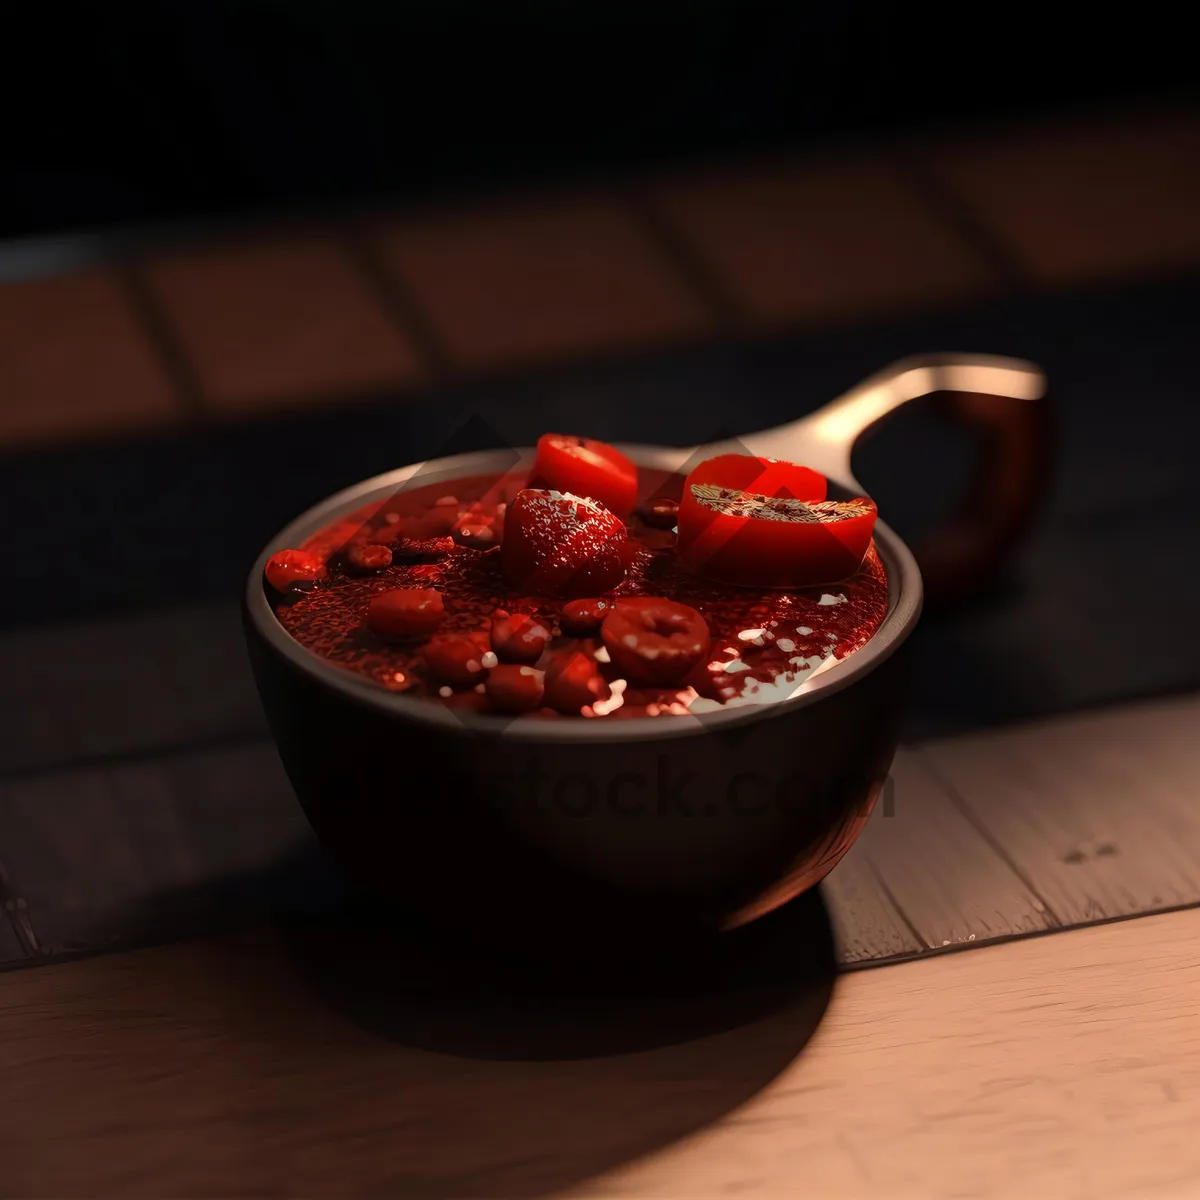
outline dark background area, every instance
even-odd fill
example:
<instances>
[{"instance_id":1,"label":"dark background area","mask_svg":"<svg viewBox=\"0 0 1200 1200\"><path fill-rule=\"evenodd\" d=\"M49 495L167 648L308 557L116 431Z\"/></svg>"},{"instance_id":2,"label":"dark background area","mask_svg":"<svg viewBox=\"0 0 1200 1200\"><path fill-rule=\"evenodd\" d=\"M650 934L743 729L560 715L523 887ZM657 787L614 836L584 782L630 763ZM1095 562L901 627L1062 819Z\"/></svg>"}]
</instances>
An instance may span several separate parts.
<instances>
[{"instance_id":1,"label":"dark background area","mask_svg":"<svg viewBox=\"0 0 1200 1200\"><path fill-rule=\"evenodd\" d=\"M0 237L387 198L407 200L512 181L590 174L651 162L786 143L840 142L967 119L1073 107L1188 88L1196 74L1194 48L1162 6L1141 5L1112 17L1087 8L1062 18L1043 9L837 4L651 2L418 0L138 0L113 4L49 3L11 7L0 27L5 145L0 167Z\"/></svg>"}]
</instances>

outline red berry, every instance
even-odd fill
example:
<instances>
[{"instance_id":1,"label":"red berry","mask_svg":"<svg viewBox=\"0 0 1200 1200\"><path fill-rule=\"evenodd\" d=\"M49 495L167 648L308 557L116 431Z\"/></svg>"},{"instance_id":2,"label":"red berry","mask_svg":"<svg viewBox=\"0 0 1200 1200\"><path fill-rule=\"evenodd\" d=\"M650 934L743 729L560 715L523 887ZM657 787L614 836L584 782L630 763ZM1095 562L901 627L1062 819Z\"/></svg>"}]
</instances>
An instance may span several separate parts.
<instances>
[{"instance_id":1,"label":"red berry","mask_svg":"<svg viewBox=\"0 0 1200 1200\"><path fill-rule=\"evenodd\" d=\"M496 657L490 651L487 635L481 631L468 634L440 634L435 636L423 647L422 654L429 671L438 682L459 687L473 686L484 681L488 670L496 664Z\"/></svg>"},{"instance_id":2,"label":"red berry","mask_svg":"<svg viewBox=\"0 0 1200 1200\"><path fill-rule=\"evenodd\" d=\"M547 668L543 703L564 714L578 715L584 707L609 698L611 694L610 687L600 674L595 659L589 654L577 651L557 654Z\"/></svg>"},{"instance_id":3,"label":"red berry","mask_svg":"<svg viewBox=\"0 0 1200 1200\"><path fill-rule=\"evenodd\" d=\"M491 624L491 646L498 658L505 662L534 662L540 657L551 637L549 629L533 617L526 614L495 616Z\"/></svg>"},{"instance_id":4,"label":"red berry","mask_svg":"<svg viewBox=\"0 0 1200 1200\"><path fill-rule=\"evenodd\" d=\"M577 496L524 488L508 507L501 553L505 576L511 585L525 594L561 596L568 599L606 592L617 586L626 575L629 546L625 525L599 502Z\"/></svg>"},{"instance_id":5,"label":"red berry","mask_svg":"<svg viewBox=\"0 0 1200 1200\"><path fill-rule=\"evenodd\" d=\"M530 487L544 488L594 499L623 520L629 515L635 505L638 483L637 468L628 458L606 443L591 439L551 433L543 435L538 441L536 458L529 482Z\"/></svg>"},{"instance_id":6,"label":"red berry","mask_svg":"<svg viewBox=\"0 0 1200 1200\"><path fill-rule=\"evenodd\" d=\"M679 503L671 498L659 497L648 502L641 510L642 519L650 527L663 530L670 530L676 527Z\"/></svg>"},{"instance_id":7,"label":"red berry","mask_svg":"<svg viewBox=\"0 0 1200 1200\"><path fill-rule=\"evenodd\" d=\"M492 705L498 711L508 713L530 712L541 704L544 685L544 673L528 665L516 664L501 664L491 670L485 684L486 694Z\"/></svg>"},{"instance_id":8,"label":"red berry","mask_svg":"<svg viewBox=\"0 0 1200 1200\"><path fill-rule=\"evenodd\" d=\"M391 565L393 557L392 552L386 545L370 543L356 543L349 546L344 554L348 568L355 574L370 574L385 569Z\"/></svg>"},{"instance_id":9,"label":"red berry","mask_svg":"<svg viewBox=\"0 0 1200 1200\"><path fill-rule=\"evenodd\" d=\"M573 636L585 636L598 630L607 614L612 610L614 601L602 598L572 600L563 606L561 613L561 624L564 632Z\"/></svg>"},{"instance_id":10,"label":"red berry","mask_svg":"<svg viewBox=\"0 0 1200 1200\"><path fill-rule=\"evenodd\" d=\"M602 637L613 664L630 682L669 685L680 683L707 653L710 645L710 634L703 615L691 607L662 598L631 598L618 601L613 611L604 619Z\"/></svg>"},{"instance_id":11,"label":"red berry","mask_svg":"<svg viewBox=\"0 0 1200 1200\"><path fill-rule=\"evenodd\" d=\"M425 636L437 629L446 616L441 593L433 589L394 589L377 594L370 600L367 615L367 626L378 636L387 640L403 640Z\"/></svg>"},{"instance_id":12,"label":"red berry","mask_svg":"<svg viewBox=\"0 0 1200 1200\"><path fill-rule=\"evenodd\" d=\"M284 593L295 588L312 585L322 573L323 563L320 557L310 552L302 550L283 550L272 556L265 567L265 574L269 583L277 592Z\"/></svg>"}]
</instances>

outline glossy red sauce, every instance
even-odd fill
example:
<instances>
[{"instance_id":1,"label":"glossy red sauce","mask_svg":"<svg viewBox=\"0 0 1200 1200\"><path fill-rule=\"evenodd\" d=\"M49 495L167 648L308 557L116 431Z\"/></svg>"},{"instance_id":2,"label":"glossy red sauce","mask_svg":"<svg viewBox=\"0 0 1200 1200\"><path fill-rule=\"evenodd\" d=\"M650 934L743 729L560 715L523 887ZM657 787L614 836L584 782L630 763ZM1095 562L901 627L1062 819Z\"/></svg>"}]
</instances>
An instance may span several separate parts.
<instances>
[{"instance_id":1,"label":"glossy red sauce","mask_svg":"<svg viewBox=\"0 0 1200 1200\"><path fill-rule=\"evenodd\" d=\"M300 644L326 661L364 677L389 690L423 697L456 708L486 712L492 708L482 686L453 689L439 684L425 665L420 641L396 644L379 639L364 622L371 597L394 588L439 588L447 615L438 633L487 631L495 610L536 615L554 635L538 667L544 667L551 654L575 648L594 654L600 637L573 638L561 631L562 600L518 594L505 583L498 547L483 549L437 541L465 523L497 521L497 513L525 484L522 476L470 478L408 489L362 509L320 531L300 547L325 561L325 575L312 590L288 601L276 599L277 619ZM811 672L862 647L880 627L887 613L887 581L884 567L873 544L856 575L837 584L790 592L732 588L695 578L674 565L674 532L649 526L635 513L627 524L637 549L627 577L611 595L665 597L703 612L711 637L711 651L681 687L626 686L602 649L598 669L619 694L620 702L581 713L590 719L664 715L782 697L778 685L800 685ZM418 561L400 560L374 574L353 574L346 561L349 546L400 536L430 539L430 555ZM682 480L671 476L655 489L656 496L678 496ZM561 713L541 707L528 716L561 717Z\"/></svg>"}]
</instances>

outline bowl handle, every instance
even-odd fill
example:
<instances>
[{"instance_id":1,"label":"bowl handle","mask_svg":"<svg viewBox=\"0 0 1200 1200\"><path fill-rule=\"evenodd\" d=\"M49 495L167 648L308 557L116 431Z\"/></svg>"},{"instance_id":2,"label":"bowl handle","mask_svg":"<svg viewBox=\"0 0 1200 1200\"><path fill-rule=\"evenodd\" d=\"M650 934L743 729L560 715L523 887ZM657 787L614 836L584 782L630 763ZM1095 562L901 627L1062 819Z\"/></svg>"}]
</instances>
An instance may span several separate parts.
<instances>
[{"instance_id":1,"label":"bowl handle","mask_svg":"<svg viewBox=\"0 0 1200 1200\"><path fill-rule=\"evenodd\" d=\"M864 434L911 400L933 396L936 410L948 420L978 428L986 446L980 468L949 518L914 552L921 568L928 601L947 605L967 598L987 582L1031 518L1048 478L1050 438L1043 371L1027 361L992 356L941 354L902 359L816 412L789 425L743 439L752 453L801 461L861 491L849 468L853 447Z\"/></svg>"}]
</instances>

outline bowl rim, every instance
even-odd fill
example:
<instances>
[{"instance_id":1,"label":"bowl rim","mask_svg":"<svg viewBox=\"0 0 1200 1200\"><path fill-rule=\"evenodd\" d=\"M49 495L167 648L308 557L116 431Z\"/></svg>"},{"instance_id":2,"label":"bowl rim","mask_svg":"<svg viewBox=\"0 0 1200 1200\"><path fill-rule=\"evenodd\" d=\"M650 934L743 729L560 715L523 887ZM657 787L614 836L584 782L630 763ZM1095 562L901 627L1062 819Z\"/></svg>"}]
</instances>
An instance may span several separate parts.
<instances>
[{"instance_id":1,"label":"bowl rim","mask_svg":"<svg viewBox=\"0 0 1200 1200\"><path fill-rule=\"evenodd\" d=\"M339 491L310 507L272 537L254 562L245 590L245 613L264 642L294 668L353 702L389 716L466 737L499 736L523 742L565 744L652 741L693 737L790 714L852 685L891 657L912 632L921 613L923 593L920 571L910 549L883 521L876 521L875 540L888 572L888 612L881 627L866 644L788 699L746 704L712 712L664 717L634 717L618 720L542 721L460 712L424 699L386 691L370 680L325 661L301 645L277 619L262 582L267 561L275 552L296 546L335 520L409 481L427 483L489 473L501 457L507 462L502 473L514 472L513 453L522 461L532 456L532 449L486 450L417 463L379 474ZM664 448L623 444L619 448L640 465L664 464ZM683 452L668 452L683 462Z\"/></svg>"}]
</instances>

